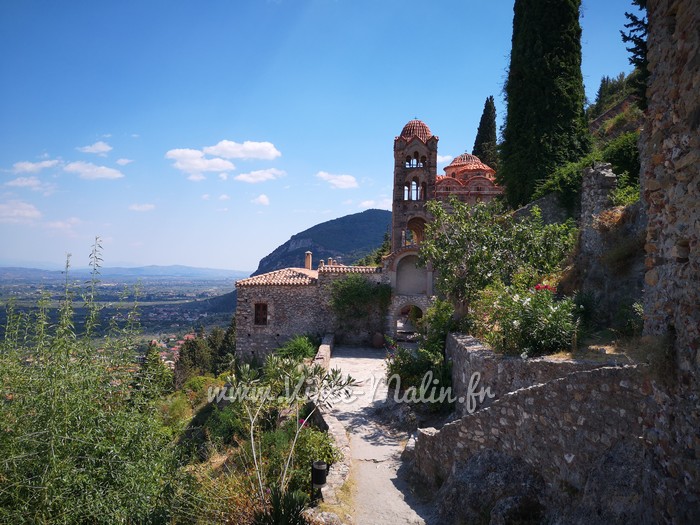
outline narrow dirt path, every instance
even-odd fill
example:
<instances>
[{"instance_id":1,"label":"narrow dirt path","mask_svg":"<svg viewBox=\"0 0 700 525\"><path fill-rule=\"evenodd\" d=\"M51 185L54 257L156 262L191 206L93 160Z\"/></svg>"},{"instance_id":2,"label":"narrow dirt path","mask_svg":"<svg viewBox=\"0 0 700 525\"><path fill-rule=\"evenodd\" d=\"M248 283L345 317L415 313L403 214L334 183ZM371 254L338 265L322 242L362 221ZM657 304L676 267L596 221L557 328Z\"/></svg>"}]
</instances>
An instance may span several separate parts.
<instances>
[{"instance_id":1,"label":"narrow dirt path","mask_svg":"<svg viewBox=\"0 0 700 525\"><path fill-rule=\"evenodd\" d=\"M340 368L344 374L350 374L358 383L353 392L354 398L351 402L338 403L331 412L344 426L349 435L352 458L352 474L355 490L353 497L354 518L356 525L397 525L402 524L429 525L433 523L430 506L419 502L412 494L399 470L401 464L400 455L408 438L408 433L394 430L381 424L375 412L384 404L387 397L387 386L383 380L385 376L384 351L369 348L341 347L334 348L331 364L331 368Z\"/></svg>"}]
</instances>

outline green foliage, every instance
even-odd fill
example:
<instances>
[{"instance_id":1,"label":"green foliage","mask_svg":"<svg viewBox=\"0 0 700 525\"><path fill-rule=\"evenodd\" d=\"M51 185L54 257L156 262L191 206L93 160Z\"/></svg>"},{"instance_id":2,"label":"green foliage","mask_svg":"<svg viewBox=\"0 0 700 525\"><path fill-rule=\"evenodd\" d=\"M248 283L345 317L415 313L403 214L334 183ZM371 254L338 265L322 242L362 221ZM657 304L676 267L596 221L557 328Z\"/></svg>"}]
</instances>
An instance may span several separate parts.
<instances>
[{"instance_id":1,"label":"green foliage","mask_svg":"<svg viewBox=\"0 0 700 525\"><path fill-rule=\"evenodd\" d=\"M344 278L332 282L330 291L331 299L331 306L340 320L355 320L368 317L373 310L384 313L388 307L391 297L391 287L384 284L374 284L360 274L350 274Z\"/></svg>"},{"instance_id":2,"label":"green foliage","mask_svg":"<svg viewBox=\"0 0 700 525\"><path fill-rule=\"evenodd\" d=\"M317 350L317 346L310 336L296 335L275 351L277 355L284 358L290 358L296 361L300 361L304 359L311 358L315 356Z\"/></svg>"},{"instance_id":3,"label":"green foliage","mask_svg":"<svg viewBox=\"0 0 700 525\"><path fill-rule=\"evenodd\" d=\"M498 156L497 145L496 122L496 110L493 96L489 96L486 100L480 121L475 140L472 154L477 156L482 162L498 172Z\"/></svg>"},{"instance_id":4,"label":"green foliage","mask_svg":"<svg viewBox=\"0 0 700 525\"><path fill-rule=\"evenodd\" d=\"M444 352L445 344L447 336L454 326L454 308L450 302L440 299L436 299L426 310L425 314L418 322L418 327L420 334L420 346L433 356L441 356Z\"/></svg>"},{"instance_id":5,"label":"green foliage","mask_svg":"<svg viewBox=\"0 0 700 525\"><path fill-rule=\"evenodd\" d=\"M169 429L173 435L177 435L185 429L192 416L192 408L189 400L185 394L181 392L176 392L159 403L159 412L164 425Z\"/></svg>"},{"instance_id":6,"label":"green foliage","mask_svg":"<svg viewBox=\"0 0 700 525\"><path fill-rule=\"evenodd\" d=\"M552 192L558 193L562 205L572 212L580 201L583 169L592 167L596 161L609 162L612 166L613 172L619 175L629 174L627 178L620 177L618 181L618 187L620 191L624 188L638 185L638 176L640 169L639 156L637 145L639 133L636 131L623 134L612 140L600 151L595 151L575 162L569 163L557 169L550 178L538 187L533 197L538 198Z\"/></svg>"},{"instance_id":7,"label":"green foliage","mask_svg":"<svg viewBox=\"0 0 700 525\"><path fill-rule=\"evenodd\" d=\"M454 302L467 306L476 298L480 290L497 281L509 283L516 272L523 268L530 268L535 274L544 275L554 272L574 247L576 239L576 231L572 222L544 225L538 209L534 208L531 217L518 220L509 214L504 214L501 205L495 201L468 206L453 199L450 204L451 211L439 202L428 202L428 208L434 219L427 227L424 241L421 245L420 255L422 260L431 262L437 274L436 285L439 291Z\"/></svg>"},{"instance_id":8,"label":"green foliage","mask_svg":"<svg viewBox=\"0 0 700 525\"><path fill-rule=\"evenodd\" d=\"M134 327L135 314L128 314L125 329L115 329L96 345L90 336L99 324L99 308L94 298L97 285L95 271L89 290L85 295L90 317L85 334L79 335L74 331L72 301L75 291L67 284L58 322L54 327L49 326L46 305L42 303L32 318L19 318L9 311L5 340L0 344L0 523L50 523L54 524L152 522L163 520L167 514L171 484L176 478L176 466L169 432L161 423L146 383L141 390L130 388L136 381ZM99 242L96 242L95 257L91 261L94 270L99 268Z\"/></svg>"},{"instance_id":9,"label":"green foliage","mask_svg":"<svg viewBox=\"0 0 700 525\"><path fill-rule=\"evenodd\" d=\"M632 85L636 94L639 98L640 107L646 110L646 85L649 77L649 73L647 55L648 50L647 43L648 22L646 16L646 0L632 0L632 4L636 6L642 12L641 17L633 13L625 12L625 15L628 20L624 27L629 31L620 31L623 42L631 46L626 48L630 54L629 61L635 68L636 74Z\"/></svg>"},{"instance_id":10,"label":"green foliage","mask_svg":"<svg viewBox=\"0 0 700 525\"><path fill-rule=\"evenodd\" d=\"M230 445L239 440L245 438L246 432L246 425L238 407L234 404L219 408L216 404L204 425L205 430L213 443L218 444Z\"/></svg>"},{"instance_id":11,"label":"green foliage","mask_svg":"<svg viewBox=\"0 0 700 525\"><path fill-rule=\"evenodd\" d=\"M639 129L643 123L644 115L642 111L637 104L631 104L622 111L613 117L605 121L602 126L603 138L614 137L625 132L635 131Z\"/></svg>"},{"instance_id":12,"label":"green foliage","mask_svg":"<svg viewBox=\"0 0 700 525\"><path fill-rule=\"evenodd\" d=\"M384 235L382 243L379 247L364 257L358 260L353 264L360 266L381 266L383 258L391 252L391 238L388 230Z\"/></svg>"},{"instance_id":13,"label":"green foliage","mask_svg":"<svg viewBox=\"0 0 700 525\"><path fill-rule=\"evenodd\" d=\"M637 178L634 182L630 182L629 174L625 173L619 177L617 187L612 191L611 191L609 196L611 203L615 206L627 206L636 203L640 198L640 190Z\"/></svg>"},{"instance_id":14,"label":"green foliage","mask_svg":"<svg viewBox=\"0 0 700 525\"><path fill-rule=\"evenodd\" d=\"M254 521L254 525L306 525L307 522L302 513L308 501L307 493L300 491L291 492L282 490L277 487L272 487L270 495L270 502L269 507L255 515Z\"/></svg>"},{"instance_id":15,"label":"green foliage","mask_svg":"<svg viewBox=\"0 0 700 525\"><path fill-rule=\"evenodd\" d=\"M621 72L615 77L603 76L598 89L594 103L589 106L586 110L586 115L589 120L593 120L600 116L608 110L625 99L632 91L630 83L630 78L633 74L627 75Z\"/></svg>"},{"instance_id":16,"label":"green foliage","mask_svg":"<svg viewBox=\"0 0 700 525\"><path fill-rule=\"evenodd\" d=\"M577 307L571 298L556 300L553 289L542 285L526 290L520 290L515 286L509 287L496 283L483 291L475 309L475 318L479 320L477 324L477 335L491 345L495 350L508 354L529 357L571 350L575 343L578 325L574 315Z\"/></svg>"},{"instance_id":17,"label":"green foliage","mask_svg":"<svg viewBox=\"0 0 700 525\"><path fill-rule=\"evenodd\" d=\"M172 392L173 388L174 376L172 371L165 365L160 357L160 352L156 345L149 344L140 370L137 376L137 380L136 387L142 390L153 399L159 398Z\"/></svg>"},{"instance_id":18,"label":"green foliage","mask_svg":"<svg viewBox=\"0 0 700 525\"><path fill-rule=\"evenodd\" d=\"M558 167L582 157L590 151L590 140L583 108L585 96L581 70L581 30L579 22L580 0L543 1L539 0L515 0L512 45L509 71L504 90L507 103L507 111L501 147L500 169L497 175L498 181L504 185L508 203L515 208L530 200L539 181L548 179Z\"/></svg>"}]
</instances>

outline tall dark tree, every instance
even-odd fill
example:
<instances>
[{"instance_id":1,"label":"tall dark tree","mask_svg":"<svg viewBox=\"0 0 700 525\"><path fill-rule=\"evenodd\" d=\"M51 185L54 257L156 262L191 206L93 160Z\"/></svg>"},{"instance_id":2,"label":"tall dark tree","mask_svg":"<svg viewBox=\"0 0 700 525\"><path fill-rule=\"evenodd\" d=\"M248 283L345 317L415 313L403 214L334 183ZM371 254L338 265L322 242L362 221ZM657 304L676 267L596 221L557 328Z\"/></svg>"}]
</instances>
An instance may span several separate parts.
<instances>
[{"instance_id":1,"label":"tall dark tree","mask_svg":"<svg viewBox=\"0 0 700 525\"><path fill-rule=\"evenodd\" d=\"M629 61L635 68L635 75L631 78L633 88L635 93L639 98L639 104L642 109L646 109L646 86L649 75L647 56L647 32L648 22L646 16L646 0L632 0L632 4L637 6L643 13L641 17L633 13L625 12L625 15L629 22L624 26L628 31L620 31L622 39L625 44L631 44L626 48L630 53Z\"/></svg>"},{"instance_id":2,"label":"tall dark tree","mask_svg":"<svg viewBox=\"0 0 700 525\"><path fill-rule=\"evenodd\" d=\"M498 172L497 134L496 125L496 112L493 95L486 99L475 140L472 154L477 156L484 163Z\"/></svg>"},{"instance_id":3,"label":"tall dark tree","mask_svg":"<svg viewBox=\"0 0 700 525\"><path fill-rule=\"evenodd\" d=\"M515 0L512 45L509 71L504 90L507 104L507 112L501 148L500 168L496 178L505 186L507 200L511 206L519 206L529 201L538 183L552 174L557 167L580 158L590 150L590 138L584 113L585 96L581 70L581 28L579 22L580 0Z\"/></svg>"}]
</instances>

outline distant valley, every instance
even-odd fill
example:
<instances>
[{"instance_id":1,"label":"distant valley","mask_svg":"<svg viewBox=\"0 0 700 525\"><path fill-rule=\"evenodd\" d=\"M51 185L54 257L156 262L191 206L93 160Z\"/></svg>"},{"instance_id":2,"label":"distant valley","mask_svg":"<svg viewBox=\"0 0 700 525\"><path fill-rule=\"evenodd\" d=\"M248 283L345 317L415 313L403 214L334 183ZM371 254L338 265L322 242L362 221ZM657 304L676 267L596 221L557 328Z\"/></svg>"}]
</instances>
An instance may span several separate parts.
<instances>
[{"instance_id":1,"label":"distant valley","mask_svg":"<svg viewBox=\"0 0 700 525\"><path fill-rule=\"evenodd\" d=\"M102 318L106 319L132 308L136 301L144 334L150 336L165 333L182 333L196 327L227 326L235 310L236 300L235 281L249 276L252 272L171 265L172 266L118 267L101 267L97 277L100 285L97 299L102 307ZM321 259L333 258L344 264L351 264L380 246L391 220L391 213L383 210L367 210L322 223L292 236L288 241L261 259L255 274L263 273L290 266L303 266L305 251L313 251L314 268ZM33 311L42 295L48 300L55 320L56 307L65 296L66 276L62 271L7 266L0 268L0 335L4 332L5 318L5 305L12 298L18 308L28 312ZM76 323L80 324L85 315L83 294L91 277L91 270L86 268L70 268L67 281L73 293Z\"/></svg>"}]
</instances>

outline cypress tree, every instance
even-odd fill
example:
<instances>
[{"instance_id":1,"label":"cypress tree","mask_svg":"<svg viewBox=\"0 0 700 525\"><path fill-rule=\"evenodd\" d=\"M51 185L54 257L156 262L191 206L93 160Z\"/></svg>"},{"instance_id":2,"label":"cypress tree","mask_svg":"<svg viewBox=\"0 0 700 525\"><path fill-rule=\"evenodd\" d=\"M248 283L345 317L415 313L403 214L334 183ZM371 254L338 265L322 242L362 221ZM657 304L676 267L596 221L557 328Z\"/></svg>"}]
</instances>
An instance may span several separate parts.
<instances>
[{"instance_id":1,"label":"cypress tree","mask_svg":"<svg viewBox=\"0 0 700 525\"><path fill-rule=\"evenodd\" d=\"M579 14L581 0L515 0L510 67L504 90L507 104L507 112L501 148L501 163L497 178L505 186L507 200L511 206L519 206L529 201L538 183L553 173L556 168L568 162L577 160L590 150L590 138L584 113L585 96L581 70L581 54Z\"/></svg>"},{"instance_id":2,"label":"cypress tree","mask_svg":"<svg viewBox=\"0 0 700 525\"><path fill-rule=\"evenodd\" d=\"M498 167L496 130L496 111L493 96L489 96L486 100L473 147L472 154L477 156L485 164L497 171Z\"/></svg>"},{"instance_id":3,"label":"cypress tree","mask_svg":"<svg viewBox=\"0 0 700 525\"><path fill-rule=\"evenodd\" d=\"M637 6L644 14L640 17L633 13L625 12L625 16L630 21L624 25L628 32L620 31L623 42L631 45L625 49L630 53L629 61L635 68L635 75L632 76L632 86L636 95L639 97L639 104L642 109L646 109L646 86L649 75L647 57L647 28L648 24L646 16L646 0L632 0L632 4Z\"/></svg>"}]
</instances>

